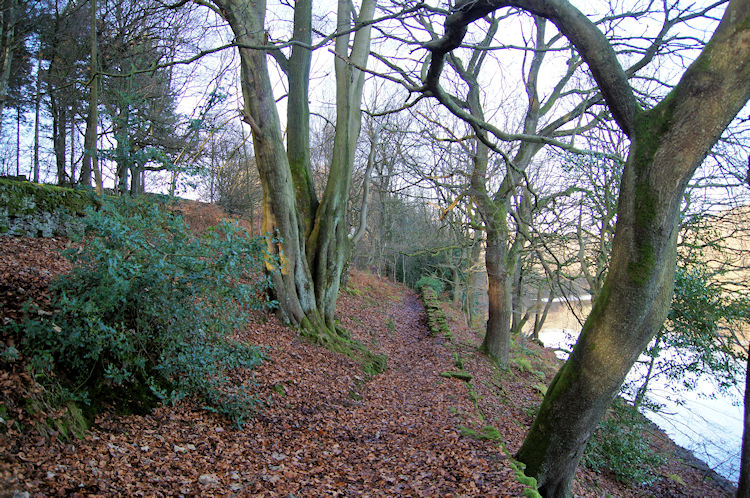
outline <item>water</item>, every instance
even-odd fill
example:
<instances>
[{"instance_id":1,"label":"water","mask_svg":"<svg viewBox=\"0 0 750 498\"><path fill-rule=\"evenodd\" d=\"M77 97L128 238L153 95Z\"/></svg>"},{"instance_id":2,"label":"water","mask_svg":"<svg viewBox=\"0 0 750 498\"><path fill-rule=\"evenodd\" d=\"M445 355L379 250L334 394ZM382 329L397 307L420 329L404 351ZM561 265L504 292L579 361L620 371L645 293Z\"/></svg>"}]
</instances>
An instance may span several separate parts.
<instances>
[{"instance_id":1,"label":"water","mask_svg":"<svg viewBox=\"0 0 750 498\"><path fill-rule=\"evenodd\" d=\"M664 431L677 444L687 449L722 476L736 483L739 479L740 453L743 425L743 408L742 403L745 385L743 376L740 383L727 391L720 391L710 379L701 379L692 391L678 390L666 383L664 379L655 379L650 383L649 398L665 406L660 412L645 411L645 415ZM554 348L561 347L570 351L578 333L570 330L549 328L542 331L539 336L545 346ZM558 351L558 357L564 358L568 354ZM631 372L629 378L638 376L638 372Z\"/></svg>"}]
</instances>

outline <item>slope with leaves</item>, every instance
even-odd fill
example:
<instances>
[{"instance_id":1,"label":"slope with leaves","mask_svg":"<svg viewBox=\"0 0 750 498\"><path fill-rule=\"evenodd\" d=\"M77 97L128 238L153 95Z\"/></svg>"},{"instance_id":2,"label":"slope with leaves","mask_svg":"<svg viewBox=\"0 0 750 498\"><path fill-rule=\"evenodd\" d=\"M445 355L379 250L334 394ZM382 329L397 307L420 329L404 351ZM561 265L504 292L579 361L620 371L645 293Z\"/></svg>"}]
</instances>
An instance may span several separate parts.
<instances>
[{"instance_id":1,"label":"slope with leaves","mask_svg":"<svg viewBox=\"0 0 750 498\"><path fill-rule=\"evenodd\" d=\"M121 417L102 413L82 440L47 428L41 433L32 429L44 419L52 420L65 414L48 412L40 404L34 414L23 401L38 395L32 379L23 372L20 361L0 360L0 391L5 409L0 424L0 489L48 494L247 495L409 495L520 496L524 492L506 452L496 440L461 436L461 425L477 430L492 425L510 454L517 450L530 423L546 381L556 366L553 354L530 344L515 350L511 370L502 371L478 352L479 336L464 326L458 311L445 307L454 340L429 335L424 309L413 291L366 274L355 272L339 303L339 324L371 350L388 356L388 370L368 380L357 361L301 340L295 331L280 324L274 316L257 312L247 326L235 332L235 338L265 347L267 360L253 371L254 390L267 404L239 431L223 418L203 410L195 400L158 408L150 415ZM645 493L661 496L718 495L726 493L702 478L701 472L672 458L661 471L663 478L646 490L621 486L610 476L580 469L574 491L581 496L601 496L604 491L617 496L639 496ZM0 271L4 275L37 275L53 275L65 270L56 257L61 241L0 238ZM11 293L43 301L43 287L27 285L21 277L7 281ZM471 383L439 375L457 367L458 360L473 377ZM669 449L668 443L657 437L656 444ZM33 254L18 250L33 246Z\"/></svg>"}]
</instances>

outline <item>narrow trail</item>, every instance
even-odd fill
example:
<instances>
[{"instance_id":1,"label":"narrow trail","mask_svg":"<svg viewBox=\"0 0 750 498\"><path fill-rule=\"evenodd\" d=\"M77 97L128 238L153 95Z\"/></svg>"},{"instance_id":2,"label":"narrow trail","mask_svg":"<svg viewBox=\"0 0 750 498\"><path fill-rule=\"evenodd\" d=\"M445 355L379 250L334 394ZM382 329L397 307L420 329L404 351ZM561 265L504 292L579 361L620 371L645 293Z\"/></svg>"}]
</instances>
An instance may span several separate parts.
<instances>
[{"instance_id":1,"label":"narrow trail","mask_svg":"<svg viewBox=\"0 0 750 498\"><path fill-rule=\"evenodd\" d=\"M300 340L295 332L279 324L274 317L259 316L238 338L268 347L267 360L252 373L256 393L267 402L241 430L231 428L226 421L189 402L157 408L149 415L118 417L102 413L84 440L63 441L40 438L5 441L0 437L0 449L9 455L0 470L8 489L49 494L251 496L430 496L458 494L469 496L519 496L522 492L497 444L459 436L460 414L474 411L464 382L439 376L452 367L453 358L443 339L429 336L423 308L414 293L400 288L396 297L389 285L382 295L360 297L342 296L340 303L342 325L373 350L388 355L388 370L367 381L356 361Z\"/></svg>"},{"instance_id":2,"label":"narrow trail","mask_svg":"<svg viewBox=\"0 0 750 498\"><path fill-rule=\"evenodd\" d=\"M245 380L260 403L255 414L241 429L233 428L227 420L202 409L198 403L185 400L176 406L162 406L147 415L119 416L101 413L83 440L65 440L61 434L36 432L34 425L44 414L24 412L23 401L39 389L21 364L0 369L0 401L7 409L0 427L0 496L26 493L30 496L368 496L523 496L523 491L498 443L461 437L458 428L464 424L476 429L493 425L511 453L518 449L541 397L537 372L515 367L502 371L476 350L478 335L466 327L458 311L448 310L454 342L429 335L422 305L412 291L367 274L355 272L350 292L342 292L337 310L340 324L367 347L388 357L388 370L368 380L355 360L301 340L297 333L266 314L257 314L249 325L235 334L237 339L266 347L266 359L256 370L235 372L237 380ZM67 268L58 253L58 241L0 238L0 244L6 285L3 296L13 316L27 298L43 299L47 281ZM658 472L662 477L649 488L629 487L580 466L573 492L578 496L727 496L732 492L715 487L702 473L673 456ZM455 369L455 351L473 377L471 384L439 376L443 371ZM544 382L549 382L555 366L554 354L537 348L529 358L537 368L552 365ZM655 448L670 453L674 445L664 436L655 440ZM22 430L10 422L11 417L25 425Z\"/></svg>"},{"instance_id":3,"label":"narrow trail","mask_svg":"<svg viewBox=\"0 0 750 498\"><path fill-rule=\"evenodd\" d=\"M505 457L491 445L459 437L457 430L459 420L455 414L472 410L466 387L461 381L440 377L440 373L453 367L453 358L443 339L431 337L426 326L424 308L411 291L401 300L394 303L388 312L393 321L395 330L378 337L379 350L388 356L389 369L371 381L363 391L363 403L347 415L348 425L362 428L360 436L368 444L353 448L345 458L369 462L360 469L363 477L367 476L368 467L395 492L441 493L459 492L477 494L498 493L500 481L509 474L490 467Z\"/></svg>"}]
</instances>

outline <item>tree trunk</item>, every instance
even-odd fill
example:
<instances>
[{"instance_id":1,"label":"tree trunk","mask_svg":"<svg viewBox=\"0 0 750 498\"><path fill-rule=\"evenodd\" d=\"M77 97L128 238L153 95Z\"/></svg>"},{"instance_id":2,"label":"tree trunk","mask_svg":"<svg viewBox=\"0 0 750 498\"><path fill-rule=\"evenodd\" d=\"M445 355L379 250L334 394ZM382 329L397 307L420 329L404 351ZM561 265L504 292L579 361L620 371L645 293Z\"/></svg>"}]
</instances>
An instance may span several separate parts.
<instances>
[{"instance_id":1,"label":"tree trunk","mask_svg":"<svg viewBox=\"0 0 750 498\"><path fill-rule=\"evenodd\" d=\"M482 288L477 284L477 279L480 274L479 268L481 264L480 258L482 247L482 232L479 230L475 230L473 243L470 252L470 269L467 278L465 307L465 311L467 322L470 327L474 327L475 317L475 310L477 298L477 288Z\"/></svg>"},{"instance_id":2,"label":"tree trunk","mask_svg":"<svg viewBox=\"0 0 750 498\"><path fill-rule=\"evenodd\" d=\"M510 328L512 312L512 284L506 263L507 253L507 232L486 222L487 230L487 237L485 257L488 280L488 318L485 335L482 345L483 350L501 365L507 365L509 360L510 344Z\"/></svg>"},{"instance_id":3,"label":"tree trunk","mask_svg":"<svg viewBox=\"0 0 750 498\"><path fill-rule=\"evenodd\" d=\"M750 498L750 356L749 354L746 375L746 382L744 400L744 422L741 453L741 459L740 474L737 493L737 498ZM750 353L750 346L748 350Z\"/></svg>"},{"instance_id":4,"label":"tree trunk","mask_svg":"<svg viewBox=\"0 0 750 498\"><path fill-rule=\"evenodd\" d=\"M20 145L21 111L21 107L20 104L16 110L16 176L20 176Z\"/></svg>"},{"instance_id":5,"label":"tree trunk","mask_svg":"<svg viewBox=\"0 0 750 498\"><path fill-rule=\"evenodd\" d=\"M537 478L540 491L544 496L569 496L576 467L589 437L619 389L627 373L665 320L673 291L679 211L686 184L725 128L750 97L750 1L732 1L715 33L696 61L689 67L676 87L659 105L648 111L637 111L630 122L626 108L616 115L623 129L630 132L631 145L620 188L617 222L609 273L572 353L549 387L538 414L517 456L527 466L526 473Z\"/></svg>"},{"instance_id":6,"label":"tree trunk","mask_svg":"<svg viewBox=\"0 0 750 498\"><path fill-rule=\"evenodd\" d=\"M523 309L523 269L521 263L520 258L516 258L513 270L512 279L512 312L511 335L516 334L521 334L523 327L527 321L524 320ZM519 239L522 237L516 237Z\"/></svg>"},{"instance_id":7,"label":"tree trunk","mask_svg":"<svg viewBox=\"0 0 750 498\"><path fill-rule=\"evenodd\" d=\"M57 181L58 185L63 185L67 182L66 167L66 113L63 105L59 105L55 96L51 93L50 98L53 117L53 147L55 155L57 170Z\"/></svg>"},{"instance_id":8,"label":"tree trunk","mask_svg":"<svg viewBox=\"0 0 750 498\"><path fill-rule=\"evenodd\" d=\"M88 111L84 141L84 153L80 179L80 183L90 187L92 170L94 174L97 193L102 194L102 186L101 173L98 168L97 144L98 128L98 54L97 31L97 13L96 0L90 0L90 67L91 79L89 93Z\"/></svg>"},{"instance_id":9,"label":"tree trunk","mask_svg":"<svg viewBox=\"0 0 750 498\"><path fill-rule=\"evenodd\" d=\"M324 341L335 340L334 313L343 265L348 251L346 208L356 143L360 127L360 106L364 73L344 60L348 59L358 66L365 66L369 50L370 27L357 29L350 53L351 36L347 33L336 38L336 131L332 161L328 180L320 202L315 198L309 159L309 112L307 104L309 79L309 49L296 44L289 61L276 52L289 77L290 101L288 108L288 151L284 150L281 128L264 51L246 47L264 45L265 1L251 2L243 0L214 0L235 34L239 47L244 103L244 118L251 126L257 164L263 189L263 232L277 233L282 242L273 244L272 250L281 256L281 270L272 274L279 310L285 320ZM294 38L301 43L308 43L311 31L310 1L306 0L295 3ZM346 33L351 26L351 4L341 0L338 9L340 31ZM357 19L360 23L373 17L375 0L364 0Z\"/></svg>"},{"instance_id":10,"label":"tree trunk","mask_svg":"<svg viewBox=\"0 0 750 498\"><path fill-rule=\"evenodd\" d=\"M37 183L39 182L39 178L40 166L39 162L40 134L40 119L41 97L42 66L41 64L42 60L41 49L39 49L37 53L37 68L34 101L35 114L34 129L33 156L33 181Z\"/></svg>"},{"instance_id":11,"label":"tree trunk","mask_svg":"<svg viewBox=\"0 0 750 498\"><path fill-rule=\"evenodd\" d=\"M2 30L0 42L0 55L1 59L0 68L0 133L2 129L2 117L8 94L12 63L16 41L15 37L16 11L18 7L17 0L2 0L1 24Z\"/></svg>"},{"instance_id":12,"label":"tree trunk","mask_svg":"<svg viewBox=\"0 0 750 498\"><path fill-rule=\"evenodd\" d=\"M587 320L571 355L550 385L538 414L517 456L527 467L526 473L537 478L540 491L544 496L569 496L574 474L588 439L616 395L628 371L664 321L671 298L676 255L677 216L680 196L668 195L655 200L647 234L635 230L635 210L643 208L636 199L624 192L621 196L622 215L618 223L620 229L616 238L609 275L602 292ZM632 168L623 182L634 186Z\"/></svg>"},{"instance_id":13,"label":"tree trunk","mask_svg":"<svg viewBox=\"0 0 750 498\"><path fill-rule=\"evenodd\" d=\"M75 119L76 114L75 110L72 105L68 113L68 119L70 123L70 132L69 136L70 138L69 142L70 146L70 170L69 181L71 185L75 183L76 174L75 143L76 132Z\"/></svg>"}]
</instances>

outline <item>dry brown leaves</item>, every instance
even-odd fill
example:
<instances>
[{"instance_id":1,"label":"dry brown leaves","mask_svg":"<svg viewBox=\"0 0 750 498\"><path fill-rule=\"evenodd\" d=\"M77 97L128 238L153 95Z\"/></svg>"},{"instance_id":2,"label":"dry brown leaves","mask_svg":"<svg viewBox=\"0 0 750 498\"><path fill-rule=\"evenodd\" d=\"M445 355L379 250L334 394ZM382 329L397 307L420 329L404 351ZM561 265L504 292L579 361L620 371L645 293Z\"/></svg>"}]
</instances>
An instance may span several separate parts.
<instances>
[{"instance_id":1,"label":"dry brown leaves","mask_svg":"<svg viewBox=\"0 0 750 498\"><path fill-rule=\"evenodd\" d=\"M372 276L355 272L349 284L363 295L341 294L338 307L339 321L354 337L388 357L388 371L368 381L355 361L300 340L296 333L271 316L259 314L237 337L267 347L267 360L252 373L256 394L268 403L239 431L191 401L158 408L151 415L122 417L102 413L84 440L64 441L11 427L0 428L0 489L46 495L77 495L164 496L171 495L396 496L519 496L523 492L501 447L494 442L461 437L457 427L491 424L499 428L511 453L517 449L531 420L529 408L540 401L540 394L530 386L531 374L517 372L502 377L495 366L477 352L478 336L464 326L459 316L450 309L457 350L474 377L473 386L479 397L476 406L464 381L442 378L439 373L454 368L454 350L443 338L428 335L423 308L413 292ZM26 294L37 300L44 287L44 279L65 270L66 266L55 255L63 241L0 238L3 301L18 302ZM617 495L636 496L645 491L620 488L607 477L580 470L575 491L584 496L600 496L606 490ZM717 491L689 478L686 468L668 470L682 476L687 486L646 490L657 495L715 495ZM13 390L32 389L21 372L5 369L0 377L3 403ZM540 357L552 355L540 350Z\"/></svg>"}]
</instances>

